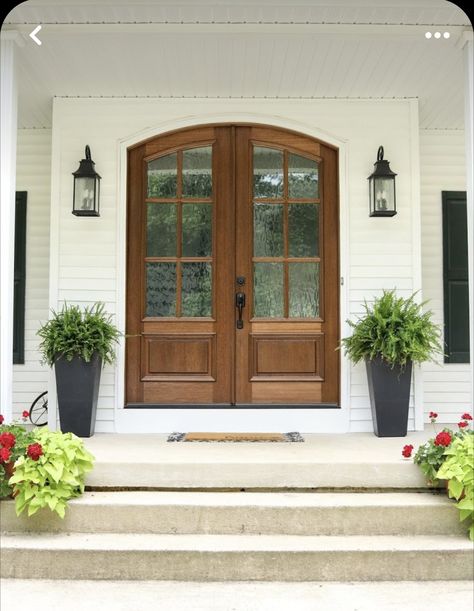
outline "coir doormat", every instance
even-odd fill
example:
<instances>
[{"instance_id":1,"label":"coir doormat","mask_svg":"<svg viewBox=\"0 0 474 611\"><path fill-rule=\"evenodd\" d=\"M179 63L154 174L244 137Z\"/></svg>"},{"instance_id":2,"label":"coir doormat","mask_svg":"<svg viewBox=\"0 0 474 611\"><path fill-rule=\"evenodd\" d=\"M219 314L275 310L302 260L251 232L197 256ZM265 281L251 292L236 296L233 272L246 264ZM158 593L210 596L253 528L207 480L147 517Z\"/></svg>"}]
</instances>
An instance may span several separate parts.
<instances>
[{"instance_id":1,"label":"coir doormat","mask_svg":"<svg viewBox=\"0 0 474 611\"><path fill-rule=\"evenodd\" d=\"M188 433L174 432L169 435L167 442L304 442L304 439L299 432L279 433L236 433L214 432L190 432Z\"/></svg>"}]
</instances>

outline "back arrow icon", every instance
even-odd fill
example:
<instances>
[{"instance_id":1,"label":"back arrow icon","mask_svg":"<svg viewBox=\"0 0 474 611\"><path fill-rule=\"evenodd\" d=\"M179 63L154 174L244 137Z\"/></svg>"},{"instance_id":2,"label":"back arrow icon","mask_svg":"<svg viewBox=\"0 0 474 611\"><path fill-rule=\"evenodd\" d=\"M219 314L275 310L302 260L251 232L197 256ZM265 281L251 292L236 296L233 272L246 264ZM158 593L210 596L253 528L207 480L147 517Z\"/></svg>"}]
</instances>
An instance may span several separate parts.
<instances>
[{"instance_id":1,"label":"back arrow icon","mask_svg":"<svg viewBox=\"0 0 474 611\"><path fill-rule=\"evenodd\" d=\"M37 38L36 34L41 30L42 26L40 25L38 25L29 35L36 44L41 45L42 43L42 41Z\"/></svg>"}]
</instances>

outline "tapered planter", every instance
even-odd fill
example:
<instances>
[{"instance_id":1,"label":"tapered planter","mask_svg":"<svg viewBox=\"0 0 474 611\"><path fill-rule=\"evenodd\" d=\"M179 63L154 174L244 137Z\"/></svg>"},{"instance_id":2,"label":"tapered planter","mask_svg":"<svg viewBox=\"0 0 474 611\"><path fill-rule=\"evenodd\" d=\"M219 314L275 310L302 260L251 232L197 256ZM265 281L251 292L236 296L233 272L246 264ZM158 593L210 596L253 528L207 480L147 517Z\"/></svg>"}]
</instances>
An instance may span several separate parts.
<instances>
[{"instance_id":1,"label":"tapered planter","mask_svg":"<svg viewBox=\"0 0 474 611\"><path fill-rule=\"evenodd\" d=\"M375 435L381 437L404 437L407 433L408 414L412 367L412 362L408 362L403 368L399 366L392 366L379 357L373 360L366 360L367 374L374 430Z\"/></svg>"},{"instance_id":2,"label":"tapered planter","mask_svg":"<svg viewBox=\"0 0 474 611\"><path fill-rule=\"evenodd\" d=\"M94 434L102 361L99 355L96 352L88 363L79 357L74 357L70 362L61 356L55 363L55 369L60 425L61 432L71 432L80 437L90 437Z\"/></svg>"}]
</instances>

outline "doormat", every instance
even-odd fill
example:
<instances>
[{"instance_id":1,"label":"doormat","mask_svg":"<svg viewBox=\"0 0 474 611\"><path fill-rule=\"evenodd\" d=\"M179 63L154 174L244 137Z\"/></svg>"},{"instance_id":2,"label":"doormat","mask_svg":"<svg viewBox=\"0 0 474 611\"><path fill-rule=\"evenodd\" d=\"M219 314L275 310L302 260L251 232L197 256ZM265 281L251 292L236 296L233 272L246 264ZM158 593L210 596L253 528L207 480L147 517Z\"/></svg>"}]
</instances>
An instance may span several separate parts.
<instances>
[{"instance_id":1,"label":"doormat","mask_svg":"<svg viewBox=\"0 0 474 611\"><path fill-rule=\"evenodd\" d=\"M174 432L169 435L167 442L304 442L304 439L299 432L279 433L236 433L214 432L192 432L188 433Z\"/></svg>"}]
</instances>

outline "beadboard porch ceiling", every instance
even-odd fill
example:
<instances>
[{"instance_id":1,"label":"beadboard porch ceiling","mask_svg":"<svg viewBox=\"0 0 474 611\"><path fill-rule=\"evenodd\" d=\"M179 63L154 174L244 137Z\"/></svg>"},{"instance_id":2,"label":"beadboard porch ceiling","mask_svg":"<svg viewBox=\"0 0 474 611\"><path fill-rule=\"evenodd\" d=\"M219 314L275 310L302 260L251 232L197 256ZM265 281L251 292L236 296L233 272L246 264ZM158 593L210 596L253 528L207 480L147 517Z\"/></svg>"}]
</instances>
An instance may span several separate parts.
<instances>
[{"instance_id":1,"label":"beadboard porch ceiling","mask_svg":"<svg viewBox=\"0 0 474 611\"><path fill-rule=\"evenodd\" d=\"M196 1L128 0L124 2L104 0L28 0L15 8L7 17L1 30L19 30L23 44L18 50L19 92L19 128L51 127L52 97L74 96L240 98L418 98L420 105L420 128L463 129L464 98L463 55L460 42L465 31L473 31L469 20L461 9L446 0L302 0L284 3L273 0L215 0L211 3ZM38 35L43 44L38 47L28 35L40 23L43 27ZM442 33L440 39L424 37L427 31Z\"/></svg>"}]
</instances>

